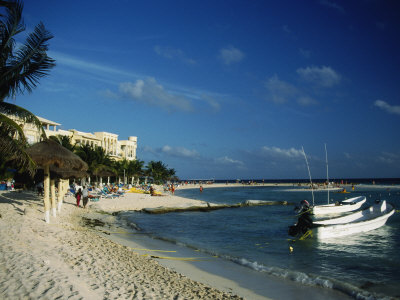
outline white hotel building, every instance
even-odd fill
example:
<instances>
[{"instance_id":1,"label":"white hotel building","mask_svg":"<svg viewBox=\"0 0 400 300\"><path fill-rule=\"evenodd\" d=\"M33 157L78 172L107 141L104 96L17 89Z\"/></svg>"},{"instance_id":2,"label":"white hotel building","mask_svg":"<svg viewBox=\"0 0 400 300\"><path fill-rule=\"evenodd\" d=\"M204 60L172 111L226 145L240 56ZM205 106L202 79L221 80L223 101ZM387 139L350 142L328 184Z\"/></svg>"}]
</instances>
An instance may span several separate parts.
<instances>
[{"instance_id":1,"label":"white hotel building","mask_svg":"<svg viewBox=\"0 0 400 300\"><path fill-rule=\"evenodd\" d=\"M61 124L36 116L42 124L48 138L53 135L59 135L71 137L71 144L98 146L102 147L105 151L112 159L117 160L127 159L128 160L136 160L137 140L137 136L131 136L126 140L118 140L118 135L113 133L103 132L96 132L92 133L82 132L74 129L66 130L57 129L57 126L61 126ZM19 124L23 129L29 144L34 144L40 140L40 136L38 130L33 124L27 123L23 124Z\"/></svg>"}]
</instances>

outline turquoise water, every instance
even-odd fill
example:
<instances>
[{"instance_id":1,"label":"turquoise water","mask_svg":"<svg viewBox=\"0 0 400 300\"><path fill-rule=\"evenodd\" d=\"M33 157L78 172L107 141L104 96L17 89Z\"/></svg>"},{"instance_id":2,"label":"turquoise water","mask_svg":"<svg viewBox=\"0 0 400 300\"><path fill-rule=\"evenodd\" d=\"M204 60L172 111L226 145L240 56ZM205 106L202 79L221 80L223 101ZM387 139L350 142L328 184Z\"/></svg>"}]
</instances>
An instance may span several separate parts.
<instances>
[{"instance_id":1,"label":"turquoise water","mask_svg":"<svg viewBox=\"0 0 400 300\"><path fill-rule=\"evenodd\" d=\"M177 190L175 195L217 203L237 203L249 200L285 200L292 204L287 206L260 206L225 209L208 212L171 213L162 215L152 215L128 212L120 214L121 218L125 219L130 223L134 223L150 236L163 239L176 244L183 245L224 258L257 271L292 280L307 285L313 285L339 290L349 295L360 298L390 296L399 298L400 266L400 217L398 211L392 216L384 227L365 233L327 241L306 240L293 242L287 234L288 227L296 222L294 206L304 199L311 200L311 193L290 187L260 187L237 187L205 189L201 194L198 189ZM367 202L372 203L377 199L384 199L398 207L400 200L400 189L371 186L356 186L355 191L348 194L330 193L330 198L337 201L356 196L363 195L367 197ZM327 200L327 192L314 192L316 204L324 204ZM293 252L289 252L289 247L293 247Z\"/></svg>"}]
</instances>

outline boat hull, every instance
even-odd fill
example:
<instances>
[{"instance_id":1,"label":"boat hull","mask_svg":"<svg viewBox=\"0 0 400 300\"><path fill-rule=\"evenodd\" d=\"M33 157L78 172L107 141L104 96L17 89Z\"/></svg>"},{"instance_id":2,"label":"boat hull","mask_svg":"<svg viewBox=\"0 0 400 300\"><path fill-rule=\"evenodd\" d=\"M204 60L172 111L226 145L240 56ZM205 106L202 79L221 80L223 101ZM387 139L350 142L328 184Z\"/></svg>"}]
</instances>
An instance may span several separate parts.
<instances>
[{"instance_id":1,"label":"boat hull","mask_svg":"<svg viewBox=\"0 0 400 300\"><path fill-rule=\"evenodd\" d=\"M385 200L381 204L372 206L368 209L353 214L348 216L317 222L313 222L315 227L312 230L313 236L319 239L324 239L335 238L368 231L376 229L384 225L390 216L394 214L394 209L391 205L387 205Z\"/></svg>"},{"instance_id":2,"label":"boat hull","mask_svg":"<svg viewBox=\"0 0 400 300\"><path fill-rule=\"evenodd\" d=\"M342 201L343 202L339 205L333 204L335 203L324 205L318 205L313 207L312 210L312 214L317 215L337 214L344 213L357 210L358 209L366 202L366 197L364 196L359 196L361 197L357 197Z\"/></svg>"}]
</instances>

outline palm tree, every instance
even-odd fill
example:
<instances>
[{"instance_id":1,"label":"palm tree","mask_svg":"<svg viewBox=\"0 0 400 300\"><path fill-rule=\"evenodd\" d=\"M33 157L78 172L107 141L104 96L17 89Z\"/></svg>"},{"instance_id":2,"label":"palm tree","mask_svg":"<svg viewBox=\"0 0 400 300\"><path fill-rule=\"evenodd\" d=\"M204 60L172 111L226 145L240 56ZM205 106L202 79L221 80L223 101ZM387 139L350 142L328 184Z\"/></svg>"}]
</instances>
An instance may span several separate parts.
<instances>
[{"instance_id":1,"label":"palm tree","mask_svg":"<svg viewBox=\"0 0 400 300\"><path fill-rule=\"evenodd\" d=\"M143 171L144 161L135 159L137 160L135 160L129 161L128 168L128 176L131 176L132 178L132 184L134 179L135 177L138 181L140 177L141 176L143 175Z\"/></svg>"},{"instance_id":2,"label":"palm tree","mask_svg":"<svg viewBox=\"0 0 400 300\"><path fill-rule=\"evenodd\" d=\"M159 184L168 179L176 173L173 169L168 169L166 165L160 161L154 162L156 161L149 161L146 167L147 169L146 171L147 175L152 176L155 183Z\"/></svg>"},{"instance_id":3,"label":"palm tree","mask_svg":"<svg viewBox=\"0 0 400 300\"><path fill-rule=\"evenodd\" d=\"M120 182L120 178L122 177L123 178L123 182L125 185L125 179L128 175L127 173L129 165L129 161L124 158L123 160L114 162L114 168L116 169L118 177L118 182Z\"/></svg>"},{"instance_id":4,"label":"palm tree","mask_svg":"<svg viewBox=\"0 0 400 300\"><path fill-rule=\"evenodd\" d=\"M25 152L27 143L22 128L15 120L19 120L24 123L32 123L37 126L42 139L46 139L46 135L39 120L31 112L11 103L5 102L7 98L13 97L26 91L31 92L37 85L42 77L48 75L48 71L55 66L55 61L47 55L48 46L47 42L53 37L45 28L41 22L36 26L33 32L28 35L25 43L16 50L15 43L15 36L25 30L25 26L23 22L22 15L23 6L21 2L17 0L6 1L0 0L0 7L5 13L0 13L0 154L8 160L14 160L20 167L26 168L33 173L34 163Z\"/></svg>"},{"instance_id":5,"label":"palm tree","mask_svg":"<svg viewBox=\"0 0 400 300\"><path fill-rule=\"evenodd\" d=\"M75 152L81 159L87 163L89 167L88 172L93 175L103 177L102 174L115 174L117 173L114 167L113 168L113 163L110 157L103 148L99 147L94 147L90 145L82 145L76 148Z\"/></svg>"},{"instance_id":6,"label":"palm tree","mask_svg":"<svg viewBox=\"0 0 400 300\"><path fill-rule=\"evenodd\" d=\"M167 180L175 181L179 181L179 179L176 175L176 173L175 169L171 168L172 169L168 169L168 175L167 173L168 177Z\"/></svg>"},{"instance_id":7,"label":"palm tree","mask_svg":"<svg viewBox=\"0 0 400 300\"><path fill-rule=\"evenodd\" d=\"M73 152L75 151L77 147L76 148L76 143L74 144L72 144L72 138L68 136L60 135L53 135L48 138L53 140L59 143L64 147Z\"/></svg>"}]
</instances>

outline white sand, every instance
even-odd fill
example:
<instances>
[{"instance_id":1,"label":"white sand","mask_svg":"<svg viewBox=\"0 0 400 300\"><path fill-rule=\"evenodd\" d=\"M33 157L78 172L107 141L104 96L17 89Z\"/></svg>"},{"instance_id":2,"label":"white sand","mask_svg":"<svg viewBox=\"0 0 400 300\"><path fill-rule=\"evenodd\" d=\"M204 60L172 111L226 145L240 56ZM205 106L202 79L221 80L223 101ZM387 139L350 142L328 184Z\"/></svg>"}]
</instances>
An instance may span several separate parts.
<instances>
[{"instance_id":1,"label":"white sand","mask_svg":"<svg viewBox=\"0 0 400 300\"><path fill-rule=\"evenodd\" d=\"M101 211L111 212L127 210L141 210L144 208L169 207L178 207L180 208L194 206L207 206L206 202L184 198L172 195L169 193L164 193L163 196L151 196L147 194L126 193L123 197L118 197L113 199L109 198L102 198L99 202L92 205L92 209L103 210Z\"/></svg>"},{"instance_id":2,"label":"white sand","mask_svg":"<svg viewBox=\"0 0 400 300\"><path fill-rule=\"evenodd\" d=\"M238 297L192 280L159 264L156 260L142 256L131 249L113 242L89 230L78 225L85 210L74 206L74 198L67 197L61 213L57 218L51 217L51 224L46 224L43 219L43 203L32 193L14 193L0 192L0 299L238 299ZM166 201L167 197L153 197L141 194L138 203L133 204L138 194L117 201L131 202L133 208L138 209L144 205L148 208L150 204L159 206L160 201ZM106 204L113 206L113 201L104 198Z\"/></svg>"}]
</instances>

